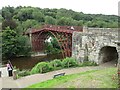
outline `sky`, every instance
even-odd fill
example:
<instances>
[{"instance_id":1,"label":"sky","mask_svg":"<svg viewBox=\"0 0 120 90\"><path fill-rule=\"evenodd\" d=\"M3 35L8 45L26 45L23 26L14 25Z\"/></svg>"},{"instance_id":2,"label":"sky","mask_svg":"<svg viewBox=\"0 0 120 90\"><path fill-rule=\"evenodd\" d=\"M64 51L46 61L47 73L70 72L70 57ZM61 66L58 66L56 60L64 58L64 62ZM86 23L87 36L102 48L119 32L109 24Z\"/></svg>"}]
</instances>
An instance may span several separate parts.
<instances>
[{"instance_id":1,"label":"sky","mask_svg":"<svg viewBox=\"0 0 120 90\"><path fill-rule=\"evenodd\" d=\"M9 6L8 5L16 7L19 6L30 6L44 8L58 8L56 9L62 8L71 9L78 12L81 12L89 14L99 14L114 15L118 15L118 4L119 0L0 0L0 9L5 6Z\"/></svg>"}]
</instances>

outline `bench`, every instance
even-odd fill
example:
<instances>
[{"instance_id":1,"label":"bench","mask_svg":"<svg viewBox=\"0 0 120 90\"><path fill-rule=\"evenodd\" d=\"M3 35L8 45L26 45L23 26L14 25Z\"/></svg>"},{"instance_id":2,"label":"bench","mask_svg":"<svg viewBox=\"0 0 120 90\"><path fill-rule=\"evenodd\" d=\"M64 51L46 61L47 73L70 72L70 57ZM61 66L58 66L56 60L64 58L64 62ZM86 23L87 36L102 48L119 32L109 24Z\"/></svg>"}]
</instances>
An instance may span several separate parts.
<instances>
[{"instance_id":1,"label":"bench","mask_svg":"<svg viewBox=\"0 0 120 90\"><path fill-rule=\"evenodd\" d=\"M53 78L59 77L60 76L64 76L65 74L66 73L61 73L59 74L55 74Z\"/></svg>"}]
</instances>

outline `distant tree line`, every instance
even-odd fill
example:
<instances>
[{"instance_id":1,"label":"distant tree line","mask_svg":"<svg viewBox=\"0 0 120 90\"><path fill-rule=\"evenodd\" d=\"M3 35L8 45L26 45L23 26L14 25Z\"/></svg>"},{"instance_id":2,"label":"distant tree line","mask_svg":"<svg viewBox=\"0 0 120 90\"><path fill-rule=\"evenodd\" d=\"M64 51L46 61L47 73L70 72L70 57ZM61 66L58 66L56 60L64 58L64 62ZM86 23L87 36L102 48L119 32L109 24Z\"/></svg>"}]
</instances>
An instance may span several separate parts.
<instances>
[{"instance_id":1,"label":"distant tree line","mask_svg":"<svg viewBox=\"0 0 120 90\"><path fill-rule=\"evenodd\" d=\"M20 24L23 28L25 31L28 28L35 27L39 27L41 25L45 24L62 25L67 25L84 26L92 27L109 28L114 28L118 27L118 16L112 15L95 14L85 14L82 12L76 12L72 10L68 10L63 8L59 9L54 9L44 8L44 9L33 7L24 7L20 6L15 8L13 7L7 6L9 7L3 7L0 11L1 14L2 12L2 17L0 14L0 21L3 21L3 26L2 24L3 29L8 25L9 27L9 24L11 29L12 29L17 26L16 25L16 24Z\"/></svg>"},{"instance_id":2,"label":"distant tree line","mask_svg":"<svg viewBox=\"0 0 120 90\"><path fill-rule=\"evenodd\" d=\"M59 9L53 9L45 8L43 9L35 7L29 7L31 6L25 7L19 6L15 8L10 6L6 6L8 7L3 7L0 11L0 23L2 23L2 32L0 32L1 33L3 38L2 37L3 42L2 45L3 53L2 51L3 56L9 58L13 56L22 55L29 55L30 50L30 46L28 37L24 36L23 35L24 32L30 28L38 28L45 24L58 25L63 25L82 26L94 27L107 28L117 28L118 26L118 16L114 15L110 15L94 14L85 14L82 12L76 12L72 10L68 10L63 8Z\"/></svg>"}]
</instances>

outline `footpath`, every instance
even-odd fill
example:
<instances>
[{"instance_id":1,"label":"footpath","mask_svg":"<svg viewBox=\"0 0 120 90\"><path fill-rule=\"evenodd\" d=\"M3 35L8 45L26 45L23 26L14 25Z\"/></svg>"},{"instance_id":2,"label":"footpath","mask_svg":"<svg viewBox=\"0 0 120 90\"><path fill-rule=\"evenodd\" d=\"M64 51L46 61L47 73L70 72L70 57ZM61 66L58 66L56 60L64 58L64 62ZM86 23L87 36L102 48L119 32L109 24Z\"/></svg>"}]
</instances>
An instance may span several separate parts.
<instances>
[{"instance_id":1,"label":"footpath","mask_svg":"<svg viewBox=\"0 0 120 90\"><path fill-rule=\"evenodd\" d=\"M109 63L110 64L106 63L108 64L104 64L99 66L94 66L80 67L65 69L54 71L42 74L36 74L20 78L21 79L13 80L13 77L8 77L6 71L7 73L6 69L7 70L6 68L1 69L4 71L3 75L4 76L0 78L0 86L1 84L0 89L3 88L24 88L30 85L41 82L48 80L53 79L53 76L56 74L63 73L64 71L65 75L66 75L78 73L92 70L98 70L107 68L111 67L115 67L115 66Z\"/></svg>"}]
</instances>

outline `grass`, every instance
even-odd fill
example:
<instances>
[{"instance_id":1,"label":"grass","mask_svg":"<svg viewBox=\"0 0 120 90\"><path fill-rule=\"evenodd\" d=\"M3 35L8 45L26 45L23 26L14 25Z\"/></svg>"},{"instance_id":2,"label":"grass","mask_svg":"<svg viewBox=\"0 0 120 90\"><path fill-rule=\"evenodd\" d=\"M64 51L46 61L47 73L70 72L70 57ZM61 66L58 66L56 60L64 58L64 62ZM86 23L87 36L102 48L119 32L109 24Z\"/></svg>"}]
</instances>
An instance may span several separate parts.
<instances>
[{"instance_id":1,"label":"grass","mask_svg":"<svg viewBox=\"0 0 120 90\"><path fill-rule=\"evenodd\" d=\"M93 70L84 72L77 74L67 75L59 77L46 81L32 85L26 88L117 88L117 80L115 80L111 78L116 76L113 76L117 73L117 69L115 68L106 68L108 69L100 70ZM116 78L117 79L117 75Z\"/></svg>"}]
</instances>

